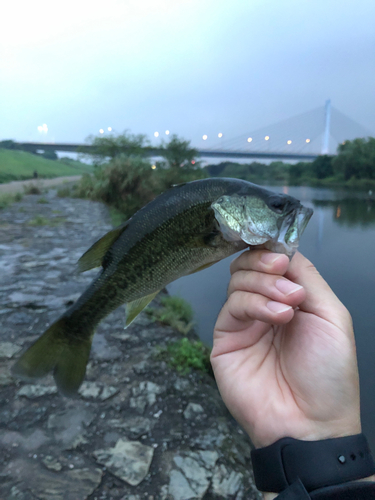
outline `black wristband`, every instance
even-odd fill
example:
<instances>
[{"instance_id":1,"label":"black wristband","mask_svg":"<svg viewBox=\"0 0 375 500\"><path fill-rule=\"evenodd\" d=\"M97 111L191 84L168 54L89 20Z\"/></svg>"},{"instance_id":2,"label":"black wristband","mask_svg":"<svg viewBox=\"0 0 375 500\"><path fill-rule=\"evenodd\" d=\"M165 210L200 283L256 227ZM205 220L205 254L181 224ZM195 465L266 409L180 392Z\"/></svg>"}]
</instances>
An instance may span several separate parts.
<instances>
[{"instance_id":1,"label":"black wristband","mask_svg":"<svg viewBox=\"0 0 375 500\"><path fill-rule=\"evenodd\" d=\"M253 450L251 454L256 486L260 491L280 493L299 478L308 492L322 487L340 484L346 482L371 476L375 471L375 465L366 439L363 434L318 441L303 441L290 438L283 438L268 447Z\"/></svg>"}]
</instances>

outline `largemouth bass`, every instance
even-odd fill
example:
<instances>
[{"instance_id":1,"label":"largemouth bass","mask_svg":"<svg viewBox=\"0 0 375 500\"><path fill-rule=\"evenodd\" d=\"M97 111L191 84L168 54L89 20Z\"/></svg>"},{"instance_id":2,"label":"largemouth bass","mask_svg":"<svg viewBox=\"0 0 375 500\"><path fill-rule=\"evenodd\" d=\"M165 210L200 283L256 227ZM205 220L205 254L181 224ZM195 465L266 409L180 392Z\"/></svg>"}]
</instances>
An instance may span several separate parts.
<instances>
[{"instance_id":1,"label":"largemouth bass","mask_svg":"<svg viewBox=\"0 0 375 500\"><path fill-rule=\"evenodd\" d=\"M276 194L246 181L235 179L216 178L195 181L177 186L165 192L144 207L125 223L109 232L93 245L78 261L79 270L83 271L102 266L102 271L76 302L22 355L13 367L13 374L25 380L39 378L52 371L57 385L63 394L70 396L76 393L84 378L94 332L100 321L122 304L126 304L126 325L127 327L160 290L179 277L196 272L250 246L262 246L270 250L287 254L291 258L298 245L299 239L312 214L312 209L303 207L298 200L283 194Z\"/></svg>"}]
</instances>

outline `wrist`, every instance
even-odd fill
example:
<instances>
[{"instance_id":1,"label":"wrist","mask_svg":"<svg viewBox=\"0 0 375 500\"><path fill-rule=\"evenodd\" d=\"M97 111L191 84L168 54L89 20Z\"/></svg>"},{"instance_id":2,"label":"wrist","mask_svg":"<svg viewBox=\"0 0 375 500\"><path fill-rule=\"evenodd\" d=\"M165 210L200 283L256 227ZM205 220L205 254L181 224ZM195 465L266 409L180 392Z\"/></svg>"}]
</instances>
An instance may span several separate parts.
<instances>
[{"instance_id":1,"label":"wrist","mask_svg":"<svg viewBox=\"0 0 375 500\"><path fill-rule=\"evenodd\" d=\"M375 465L366 439L363 434L358 434L335 439L331 438L317 441L303 441L292 438L283 438L268 446L251 452L255 482L258 489L264 493L264 499L271 500L298 480L302 483L308 492L329 486L334 486L346 483L352 483L356 481L374 481Z\"/></svg>"}]
</instances>

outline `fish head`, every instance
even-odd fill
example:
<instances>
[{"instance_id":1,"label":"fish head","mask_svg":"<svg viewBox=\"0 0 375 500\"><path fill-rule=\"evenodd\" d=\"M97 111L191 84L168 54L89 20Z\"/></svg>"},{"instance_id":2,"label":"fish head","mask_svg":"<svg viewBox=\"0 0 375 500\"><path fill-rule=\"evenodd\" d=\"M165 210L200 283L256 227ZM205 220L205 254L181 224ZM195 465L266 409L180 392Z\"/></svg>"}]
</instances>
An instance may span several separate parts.
<instances>
[{"instance_id":1,"label":"fish head","mask_svg":"<svg viewBox=\"0 0 375 500\"><path fill-rule=\"evenodd\" d=\"M225 240L230 241L236 241L241 240L251 246L256 246L287 255L291 258L297 250L300 238L313 212L311 208L304 207L300 202L291 196L280 194L275 194L266 190L261 190L261 196L250 194L238 194L224 195L217 199L212 205L219 228Z\"/></svg>"}]
</instances>

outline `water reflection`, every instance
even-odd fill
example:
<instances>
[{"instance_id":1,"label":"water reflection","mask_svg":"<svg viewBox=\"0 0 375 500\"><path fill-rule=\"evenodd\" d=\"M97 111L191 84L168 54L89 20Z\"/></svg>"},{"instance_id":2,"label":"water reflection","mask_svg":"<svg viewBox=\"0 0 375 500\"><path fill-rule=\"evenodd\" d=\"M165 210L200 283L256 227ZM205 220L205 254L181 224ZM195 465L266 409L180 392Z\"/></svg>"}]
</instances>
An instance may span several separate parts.
<instances>
[{"instance_id":1,"label":"water reflection","mask_svg":"<svg viewBox=\"0 0 375 500\"><path fill-rule=\"evenodd\" d=\"M366 227L375 224L375 199L368 197L367 199L355 198L344 198L340 200L329 200L313 199L312 201L315 207L327 207L332 208L332 217L335 222L343 226L349 227L353 227L357 226L362 227Z\"/></svg>"}]
</instances>

